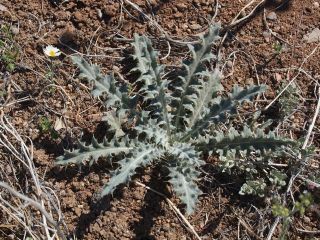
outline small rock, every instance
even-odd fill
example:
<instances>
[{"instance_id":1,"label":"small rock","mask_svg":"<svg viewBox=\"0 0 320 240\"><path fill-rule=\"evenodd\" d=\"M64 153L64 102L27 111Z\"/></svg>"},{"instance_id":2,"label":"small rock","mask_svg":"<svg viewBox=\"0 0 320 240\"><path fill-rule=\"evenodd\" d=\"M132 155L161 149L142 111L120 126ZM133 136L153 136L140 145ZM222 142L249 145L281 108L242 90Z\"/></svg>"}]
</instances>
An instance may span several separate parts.
<instances>
[{"instance_id":1,"label":"small rock","mask_svg":"<svg viewBox=\"0 0 320 240\"><path fill-rule=\"evenodd\" d=\"M247 85L252 85L254 82L253 78L246 78L245 83Z\"/></svg>"},{"instance_id":2,"label":"small rock","mask_svg":"<svg viewBox=\"0 0 320 240\"><path fill-rule=\"evenodd\" d=\"M271 12L267 14L266 18L269 20L275 21L277 18L277 16L275 12Z\"/></svg>"},{"instance_id":3,"label":"small rock","mask_svg":"<svg viewBox=\"0 0 320 240\"><path fill-rule=\"evenodd\" d=\"M60 196L63 196L61 197L66 196L66 192L63 188L61 191L60 189Z\"/></svg>"},{"instance_id":4,"label":"small rock","mask_svg":"<svg viewBox=\"0 0 320 240\"><path fill-rule=\"evenodd\" d=\"M188 28L188 25L186 24L182 24L181 28L185 30L186 29Z\"/></svg>"},{"instance_id":5,"label":"small rock","mask_svg":"<svg viewBox=\"0 0 320 240\"><path fill-rule=\"evenodd\" d=\"M271 37L271 33L268 31L264 31L263 34L263 36L266 42L270 42Z\"/></svg>"},{"instance_id":6,"label":"small rock","mask_svg":"<svg viewBox=\"0 0 320 240\"><path fill-rule=\"evenodd\" d=\"M229 59L226 63L226 65L228 68L232 68L233 64L234 63L230 60Z\"/></svg>"},{"instance_id":7,"label":"small rock","mask_svg":"<svg viewBox=\"0 0 320 240\"><path fill-rule=\"evenodd\" d=\"M77 22L83 22L85 20L83 14L79 11L78 11L74 13L74 17Z\"/></svg>"},{"instance_id":8,"label":"small rock","mask_svg":"<svg viewBox=\"0 0 320 240\"><path fill-rule=\"evenodd\" d=\"M60 35L59 39L60 39L61 42L65 44L69 44L75 40L76 32L75 28L72 24L68 24L64 29Z\"/></svg>"},{"instance_id":9,"label":"small rock","mask_svg":"<svg viewBox=\"0 0 320 240\"><path fill-rule=\"evenodd\" d=\"M5 170L6 168L6 174L11 174L12 173L12 169L10 165L6 165Z\"/></svg>"},{"instance_id":10,"label":"small rock","mask_svg":"<svg viewBox=\"0 0 320 240\"><path fill-rule=\"evenodd\" d=\"M274 27L274 31L276 31L276 32L281 30L281 27L278 25Z\"/></svg>"},{"instance_id":11,"label":"small rock","mask_svg":"<svg viewBox=\"0 0 320 240\"><path fill-rule=\"evenodd\" d=\"M133 195L133 197L135 200L139 200L143 199L144 196L142 196L144 195L139 192L134 192Z\"/></svg>"},{"instance_id":12,"label":"small rock","mask_svg":"<svg viewBox=\"0 0 320 240\"><path fill-rule=\"evenodd\" d=\"M7 238L11 239L15 239L15 235L13 234L11 234L7 236L9 237Z\"/></svg>"},{"instance_id":13,"label":"small rock","mask_svg":"<svg viewBox=\"0 0 320 240\"><path fill-rule=\"evenodd\" d=\"M81 216L81 211L83 211L79 208L75 208L74 211L75 213L78 217Z\"/></svg>"},{"instance_id":14,"label":"small rock","mask_svg":"<svg viewBox=\"0 0 320 240\"><path fill-rule=\"evenodd\" d=\"M241 11L240 11L239 15L239 19L245 17L246 15L245 11L243 10Z\"/></svg>"},{"instance_id":15,"label":"small rock","mask_svg":"<svg viewBox=\"0 0 320 240\"><path fill-rule=\"evenodd\" d=\"M1 4L0 5L0 11L4 11L2 12L7 11L8 11L8 8L5 6Z\"/></svg>"},{"instance_id":16,"label":"small rock","mask_svg":"<svg viewBox=\"0 0 320 240\"><path fill-rule=\"evenodd\" d=\"M275 78L277 82L281 82L282 78L282 75L278 73L275 73Z\"/></svg>"},{"instance_id":17,"label":"small rock","mask_svg":"<svg viewBox=\"0 0 320 240\"><path fill-rule=\"evenodd\" d=\"M304 219L306 223L310 223L311 221L311 219L309 217L305 216L304 215Z\"/></svg>"},{"instance_id":18,"label":"small rock","mask_svg":"<svg viewBox=\"0 0 320 240\"><path fill-rule=\"evenodd\" d=\"M11 29L12 34L17 35L19 32L19 28L18 28L14 26L12 26Z\"/></svg>"},{"instance_id":19,"label":"small rock","mask_svg":"<svg viewBox=\"0 0 320 240\"><path fill-rule=\"evenodd\" d=\"M182 12L178 12L173 15L177 18L182 18L183 17L183 13Z\"/></svg>"},{"instance_id":20,"label":"small rock","mask_svg":"<svg viewBox=\"0 0 320 240\"><path fill-rule=\"evenodd\" d=\"M183 3L178 3L176 6L179 11L185 11L183 10L187 9L187 5Z\"/></svg>"},{"instance_id":21,"label":"small rock","mask_svg":"<svg viewBox=\"0 0 320 240\"><path fill-rule=\"evenodd\" d=\"M190 29L195 30L197 30L201 28L202 26L199 24L192 24L191 26L190 24Z\"/></svg>"},{"instance_id":22,"label":"small rock","mask_svg":"<svg viewBox=\"0 0 320 240\"><path fill-rule=\"evenodd\" d=\"M315 1L313 5L314 5L315 8L319 8L320 5L319 2Z\"/></svg>"},{"instance_id":23,"label":"small rock","mask_svg":"<svg viewBox=\"0 0 320 240\"><path fill-rule=\"evenodd\" d=\"M101 10L102 9L96 9L97 14L100 20L101 19L103 18L103 14Z\"/></svg>"},{"instance_id":24,"label":"small rock","mask_svg":"<svg viewBox=\"0 0 320 240\"><path fill-rule=\"evenodd\" d=\"M320 41L320 29L318 28L314 28L316 29L313 29L310 33L305 35L303 38L308 43L316 42Z\"/></svg>"}]
</instances>

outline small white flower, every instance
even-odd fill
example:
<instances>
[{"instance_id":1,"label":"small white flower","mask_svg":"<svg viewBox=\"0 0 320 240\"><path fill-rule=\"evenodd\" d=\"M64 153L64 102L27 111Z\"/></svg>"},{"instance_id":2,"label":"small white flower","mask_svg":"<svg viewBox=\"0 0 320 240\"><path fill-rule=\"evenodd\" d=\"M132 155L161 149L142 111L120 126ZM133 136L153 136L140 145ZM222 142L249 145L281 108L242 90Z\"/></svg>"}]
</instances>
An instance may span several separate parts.
<instances>
[{"instance_id":1,"label":"small white flower","mask_svg":"<svg viewBox=\"0 0 320 240\"><path fill-rule=\"evenodd\" d=\"M50 57L56 57L60 55L61 53L61 52L58 48L51 46L53 45L48 45L44 50L45 55L49 56Z\"/></svg>"}]
</instances>

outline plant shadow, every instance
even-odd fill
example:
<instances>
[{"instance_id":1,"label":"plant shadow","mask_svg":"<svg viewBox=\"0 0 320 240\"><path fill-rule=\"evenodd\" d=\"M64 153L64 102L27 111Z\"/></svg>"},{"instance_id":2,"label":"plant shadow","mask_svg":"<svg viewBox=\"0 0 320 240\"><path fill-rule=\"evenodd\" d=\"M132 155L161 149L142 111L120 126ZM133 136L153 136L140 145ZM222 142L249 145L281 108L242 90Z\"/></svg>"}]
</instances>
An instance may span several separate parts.
<instances>
[{"instance_id":1,"label":"plant shadow","mask_svg":"<svg viewBox=\"0 0 320 240\"><path fill-rule=\"evenodd\" d=\"M215 209L213 213L210 214L210 217L202 228L199 232L201 236L204 236L211 233L217 239L222 237L222 230L226 228L226 222L230 225L229 227L237 228L238 221L238 217L230 217L234 216L237 209L242 209L251 212L250 210L254 205L258 208L266 206L264 200L256 196L246 195L243 196L238 193L242 185L245 181L243 176L233 176L232 179L228 173L222 173L212 166L206 165L204 168L206 172L210 177L210 178L204 180L204 184L202 185L201 189L204 193L209 195L214 194L217 198L212 207ZM258 221L259 215L253 215ZM232 206L238 206L235 208ZM242 216L245 218L245 215ZM244 213L240 213L240 215Z\"/></svg>"},{"instance_id":2,"label":"plant shadow","mask_svg":"<svg viewBox=\"0 0 320 240\"><path fill-rule=\"evenodd\" d=\"M156 238L151 235L151 229L155 223L154 219L159 216L164 214L163 208L162 210L161 205L164 201L163 197L149 190L148 189L143 200L144 204L142 208L140 209L139 214L141 218L139 221L135 221L132 225L133 230L136 237L132 239L139 240L155 240ZM150 174L151 178L147 184L151 188L162 193L167 196L170 196L166 183L162 179L162 174L159 169L159 166L151 169L151 173Z\"/></svg>"},{"instance_id":3,"label":"plant shadow","mask_svg":"<svg viewBox=\"0 0 320 240\"><path fill-rule=\"evenodd\" d=\"M92 223L94 223L103 213L111 208L111 204L112 198L111 196L105 196L97 201L91 200L90 209L88 213L85 213L81 214L76 225L76 230L75 228L74 234L77 238L78 239L84 239L85 234L87 233Z\"/></svg>"}]
</instances>

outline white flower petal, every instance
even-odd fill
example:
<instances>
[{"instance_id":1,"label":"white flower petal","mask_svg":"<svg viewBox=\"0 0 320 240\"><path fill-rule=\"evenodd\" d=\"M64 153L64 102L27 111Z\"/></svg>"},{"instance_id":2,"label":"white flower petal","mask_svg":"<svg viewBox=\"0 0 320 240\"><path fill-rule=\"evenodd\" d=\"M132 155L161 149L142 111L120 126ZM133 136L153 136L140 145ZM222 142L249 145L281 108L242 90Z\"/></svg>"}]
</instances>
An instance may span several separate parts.
<instances>
[{"instance_id":1,"label":"white flower petal","mask_svg":"<svg viewBox=\"0 0 320 240\"><path fill-rule=\"evenodd\" d=\"M50 57L56 57L60 55L61 53L61 51L57 48L51 45L48 45L44 50L44 54Z\"/></svg>"}]
</instances>

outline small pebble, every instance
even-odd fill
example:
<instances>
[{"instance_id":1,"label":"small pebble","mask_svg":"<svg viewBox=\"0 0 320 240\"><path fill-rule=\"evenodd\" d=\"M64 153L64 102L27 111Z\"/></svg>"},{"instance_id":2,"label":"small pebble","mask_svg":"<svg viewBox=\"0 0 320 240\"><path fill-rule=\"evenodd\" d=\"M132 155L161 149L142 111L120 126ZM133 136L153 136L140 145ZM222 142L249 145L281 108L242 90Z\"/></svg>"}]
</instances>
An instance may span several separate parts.
<instances>
[{"instance_id":1,"label":"small pebble","mask_svg":"<svg viewBox=\"0 0 320 240\"><path fill-rule=\"evenodd\" d=\"M234 63L230 60L229 59L226 63L226 65L228 68L232 68L233 64Z\"/></svg>"},{"instance_id":2,"label":"small pebble","mask_svg":"<svg viewBox=\"0 0 320 240\"><path fill-rule=\"evenodd\" d=\"M268 31L264 31L263 34L263 36L266 42L270 42L271 37L271 33Z\"/></svg>"},{"instance_id":3,"label":"small pebble","mask_svg":"<svg viewBox=\"0 0 320 240\"><path fill-rule=\"evenodd\" d=\"M319 2L315 1L317 2L314 2L314 6L315 8L319 8L320 5Z\"/></svg>"},{"instance_id":4,"label":"small pebble","mask_svg":"<svg viewBox=\"0 0 320 240\"><path fill-rule=\"evenodd\" d=\"M202 26L199 24L192 24L190 27L190 29L195 30L197 30L201 28Z\"/></svg>"},{"instance_id":5,"label":"small pebble","mask_svg":"<svg viewBox=\"0 0 320 240\"><path fill-rule=\"evenodd\" d=\"M307 40L307 43L317 42L320 41L320 29L318 28L313 29L310 33L309 33L305 35L303 36L305 37L303 37L306 42Z\"/></svg>"},{"instance_id":6,"label":"small pebble","mask_svg":"<svg viewBox=\"0 0 320 240\"><path fill-rule=\"evenodd\" d=\"M11 29L12 34L17 35L19 32L19 28L12 26Z\"/></svg>"},{"instance_id":7,"label":"small pebble","mask_svg":"<svg viewBox=\"0 0 320 240\"><path fill-rule=\"evenodd\" d=\"M102 19L103 15L103 14L101 10L102 9L96 9L97 14L100 19Z\"/></svg>"},{"instance_id":8,"label":"small pebble","mask_svg":"<svg viewBox=\"0 0 320 240\"><path fill-rule=\"evenodd\" d=\"M245 80L245 84L248 85L252 85L254 82L253 78L246 78Z\"/></svg>"},{"instance_id":9,"label":"small pebble","mask_svg":"<svg viewBox=\"0 0 320 240\"><path fill-rule=\"evenodd\" d=\"M277 16L275 12L271 12L267 14L266 18L269 20L275 21L277 18Z\"/></svg>"},{"instance_id":10,"label":"small pebble","mask_svg":"<svg viewBox=\"0 0 320 240\"><path fill-rule=\"evenodd\" d=\"M0 12L3 11L3 12L8 11L8 8L5 6L1 4L0 5Z\"/></svg>"},{"instance_id":11,"label":"small pebble","mask_svg":"<svg viewBox=\"0 0 320 240\"><path fill-rule=\"evenodd\" d=\"M304 215L304 219L306 223L310 223L311 221L309 217L305 216Z\"/></svg>"},{"instance_id":12,"label":"small pebble","mask_svg":"<svg viewBox=\"0 0 320 240\"><path fill-rule=\"evenodd\" d=\"M177 6L176 6L179 11L183 11L189 7L185 4L183 3L178 3Z\"/></svg>"},{"instance_id":13,"label":"small pebble","mask_svg":"<svg viewBox=\"0 0 320 240\"><path fill-rule=\"evenodd\" d=\"M275 73L275 78L277 82L283 81L282 80L282 75L278 73Z\"/></svg>"}]
</instances>

